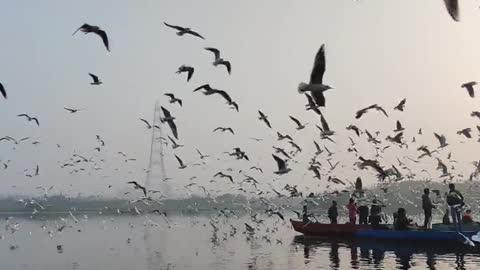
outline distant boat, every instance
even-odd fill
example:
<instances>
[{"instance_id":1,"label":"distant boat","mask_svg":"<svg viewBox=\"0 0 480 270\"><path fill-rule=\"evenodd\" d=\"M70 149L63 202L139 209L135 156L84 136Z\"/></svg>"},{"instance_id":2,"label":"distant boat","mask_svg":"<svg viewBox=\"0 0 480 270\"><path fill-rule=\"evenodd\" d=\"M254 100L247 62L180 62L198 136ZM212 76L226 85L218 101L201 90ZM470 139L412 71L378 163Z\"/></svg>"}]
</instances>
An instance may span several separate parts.
<instances>
[{"instance_id":1,"label":"distant boat","mask_svg":"<svg viewBox=\"0 0 480 270\"><path fill-rule=\"evenodd\" d=\"M316 235L320 236L325 235L351 236L358 230L361 229L367 230L372 227L369 225L361 225L355 224L357 225L347 224L329 224L314 222L309 223L304 225L303 221L297 220L291 220L290 221L295 231L299 232L305 235Z\"/></svg>"}]
</instances>

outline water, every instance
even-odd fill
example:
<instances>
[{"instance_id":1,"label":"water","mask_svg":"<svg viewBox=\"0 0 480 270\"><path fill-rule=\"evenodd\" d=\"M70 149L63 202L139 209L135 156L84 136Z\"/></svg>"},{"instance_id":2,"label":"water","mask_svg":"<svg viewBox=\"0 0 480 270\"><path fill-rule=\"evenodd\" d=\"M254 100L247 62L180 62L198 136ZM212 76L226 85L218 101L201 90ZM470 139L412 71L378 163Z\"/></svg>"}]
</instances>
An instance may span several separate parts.
<instances>
[{"instance_id":1,"label":"water","mask_svg":"<svg viewBox=\"0 0 480 270\"><path fill-rule=\"evenodd\" d=\"M51 216L44 219L31 219L27 217L17 216L0 222L2 226L0 245L0 269L33 269L37 270L80 269L149 269L193 269L197 270L228 269L478 269L480 265L480 258L477 253L457 247L437 245L433 246L403 245L396 243L357 242L349 240L309 238L298 236L290 227L287 221L281 221L278 217L257 216L257 220L265 220L257 226L248 216L235 217L169 215L168 219L158 215L140 216L84 216L76 213L77 223L67 214L60 216ZM254 235L248 234L245 229L245 222L257 227ZM217 233L210 223L219 229ZM58 230L64 225L63 231Z\"/></svg>"}]
</instances>

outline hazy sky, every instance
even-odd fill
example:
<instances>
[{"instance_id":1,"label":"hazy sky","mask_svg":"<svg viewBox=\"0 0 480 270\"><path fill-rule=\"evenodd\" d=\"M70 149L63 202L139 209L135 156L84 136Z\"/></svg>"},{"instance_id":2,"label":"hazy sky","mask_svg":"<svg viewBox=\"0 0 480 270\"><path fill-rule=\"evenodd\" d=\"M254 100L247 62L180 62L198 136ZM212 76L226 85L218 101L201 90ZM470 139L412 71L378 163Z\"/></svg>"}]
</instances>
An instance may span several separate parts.
<instances>
[{"instance_id":1,"label":"hazy sky","mask_svg":"<svg viewBox=\"0 0 480 270\"><path fill-rule=\"evenodd\" d=\"M296 91L299 82L308 80L315 54L322 43L326 44L327 70L323 81L336 88L326 93L327 106L323 111L332 129L337 131L337 146L325 141L320 142L338 153L332 159L346 166L335 171L331 175L350 181L360 174L369 183L375 182L373 171L352 171L352 165L357 159L347 151L348 135L361 142L358 148L363 156L373 158L375 150L344 127L351 123L370 130L382 130L381 138L392 134L397 119L407 128L405 140L410 141L421 126L425 133L406 151L392 145L380 162L388 168L398 156L418 156L416 149L419 145L438 146L432 132L444 133L451 145L439 155L443 160L450 151L457 160L457 173L469 174L478 144L475 139L467 140L454 133L462 128L475 126L479 121L469 116L471 111L480 109L477 99L471 99L460 85L466 81L479 80L480 61L479 14L476 1L463 0L461 9L462 21L457 23L450 19L441 0L414 0L382 1L378 0L292 1L284 0L210 1L59 1L11 1L1 6L0 31L2 35L0 80L8 91L8 100L0 100L0 136L32 137L16 146L6 141L0 142L0 161L11 160L7 170L0 169L0 187L3 194L41 194L35 187L55 185L55 192L113 195L131 189L124 183L130 180L144 182L150 147L150 132L138 118L151 120L156 99L177 117L181 148L174 151L189 164L199 161L194 148L213 156L204 167L192 167L179 171L171 147L165 149L166 168L176 195L186 193L182 186L191 182L190 177L199 176L195 181L210 189L231 192L239 187L222 178L211 184L212 174L230 167L244 170L268 187L267 182L279 189L288 183L316 192L324 190L327 176L320 181L314 179L306 164L314 152L312 139L320 140L315 124L319 124L318 116L304 110L306 99ZM274 176L273 144L290 149L286 143L276 141L276 131L290 134L305 151L291 162L292 172L280 177ZM191 90L204 83L227 91L240 106L240 113L230 110L220 97L207 97ZM74 153L93 158L103 170L93 170L94 164L80 164L86 171L71 175L71 168L61 170L60 162L69 159ZM93 34L73 33L84 22L99 26L108 32L111 44L111 53L105 50L99 38ZM232 62L232 75L228 76L223 67L212 67L212 54L202 49L207 46L219 48L224 58ZM192 28L206 37L204 41L190 36L177 37L174 30L164 27L163 21ZM383 105L391 115L388 119L373 111L358 121L354 119L355 111L375 103ZM238 146L246 151L251 161L237 161L223 154ZM187 84L185 75L178 75L174 72L182 63L196 67L193 79ZM296 131L288 114L310 123L304 131ZM269 130L256 117L259 108L269 116L273 129ZM230 126L236 130L235 136L211 132L216 126ZM436 160L429 159L420 168L429 170L434 178L441 173L435 170ZM167 91L183 99L184 107L168 104ZM17 115L25 112L40 119L40 128ZM91 87L88 72L97 74L103 81L103 85ZM408 98L404 113L391 110L403 98ZM105 140L106 146L99 154L93 149L98 146L96 133ZM41 176L26 178L24 170L31 174L38 163ZM117 151L122 151L137 161L125 163ZM262 166L266 173L249 172L248 168L254 165ZM77 114L69 114L63 106L85 109ZM152 180L152 188L162 188L160 179ZM264 142L255 142L248 137L264 138ZM236 182L245 178L233 172ZM31 141L41 141L38 146L31 145ZM328 166L323 157L318 160ZM170 134L166 125L163 132Z\"/></svg>"}]
</instances>

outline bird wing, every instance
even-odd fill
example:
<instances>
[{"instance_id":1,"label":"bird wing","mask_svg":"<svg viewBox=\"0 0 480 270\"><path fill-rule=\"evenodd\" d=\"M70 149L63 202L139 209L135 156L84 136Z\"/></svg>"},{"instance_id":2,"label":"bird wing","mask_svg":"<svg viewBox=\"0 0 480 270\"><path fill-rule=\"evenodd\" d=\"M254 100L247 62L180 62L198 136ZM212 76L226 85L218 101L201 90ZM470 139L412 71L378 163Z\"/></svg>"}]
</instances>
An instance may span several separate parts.
<instances>
[{"instance_id":1,"label":"bird wing","mask_svg":"<svg viewBox=\"0 0 480 270\"><path fill-rule=\"evenodd\" d=\"M214 90L214 93L219 94L229 103L233 102L232 101L231 97L228 94L228 93L222 90Z\"/></svg>"},{"instance_id":2,"label":"bird wing","mask_svg":"<svg viewBox=\"0 0 480 270\"><path fill-rule=\"evenodd\" d=\"M99 30L95 32L96 34L100 36L106 49L108 50L106 51L110 51L108 37L105 31L103 30Z\"/></svg>"},{"instance_id":3,"label":"bird wing","mask_svg":"<svg viewBox=\"0 0 480 270\"><path fill-rule=\"evenodd\" d=\"M315 101L317 105L317 106L321 107L325 107L326 102L325 99L323 92L324 91L314 91L316 92L312 92L312 96Z\"/></svg>"},{"instance_id":4,"label":"bird wing","mask_svg":"<svg viewBox=\"0 0 480 270\"><path fill-rule=\"evenodd\" d=\"M320 147L316 141L315 140L313 141L315 145L317 151L320 152L321 151Z\"/></svg>"},{"instance_id":5,"label":"bird wing","mask_svg":"<svg viewBox=\"0 0 480 270\"><path fill-rule=\"evenodd\" d=\"M141 121L145 123L148 127L149 128L151 128L152 127L148 121L144 119L140 118Z\"/></svg>"},{"instance_id":6,"label":"bird wing","mask_svg":"<svg viewBox=\"0 0 480 270\"><path fill-rule=\"evenodd\" d=\"M225 66L227 69L227 71L230 75L231 73L231 63L228 61L223 61L221 64Z\"/></svg>"},{"instance_id":7,"label":"bird wing","mask_svg":"<svg viewBox=\"0 0 480 270\"><path fill-rule=\"evenodd\" d=\"M230 128L225 129L229 131L233 134L235 134L233 129L231 128Z\"/></svg>"},{"instance_id":8,"label":"bird wing","mask_svg":"<svg viewBox=\"0 0 480 270\"><path fill-rule=\"evenodd\" d=\"M402 127L401 123L398 119L396 123L396 128L397 130L401 130L402 128Z\"/></svg>"},{"instance_id":9,"label":"bird wing","mask_svg":"<svg viewBox=\"0 0 480 270\"><path fill-rule=\"evenodd\" d=\"M187 79L187 83L192 77L194 72L194 68L192 67L190 67L187 72L188 72Z\"/></svg>"},{"instance_id":10,"label":"bird wing","mask_svg":"<svg viewBox=\"0 0 480 270\"><path fill-rule=\"evenodd\" d=\"M0 92L3 96L6 100L7 98L7 94L5 89L3 85L3 84L0 83Z\"/></svg>"},{"instance_id":11,"label":"bird wing","mask_svg":"<svg viewBox=\"0 0 480 270\"><path fill-rule=\"evenodd\" d=\"M178 138L178 131L176 125L174 121L169 121L167 122L172 132L172 133L177 140Z\"/></svg>"},{"instance_id":12,"label":"bird wing","mask_svg":"<svg viewBox=\"0 0 480 270\"><path fill-rule=\"evenodd\" d=\"M324 44L322 44L315 57L315 59L314 63L310 77L310 83L313 84L322 84L324 72L325 72L325 51Z\"/></svg>"},{"instance_id":13,"label":"bird wing","mask_svg":"<svg viewBox=\"0 0 480 270\"><path fill-rule=\"evenodd\" d=\"M187 33L200 38L203 39L205 39L203 36L198 33L194 31L191 30L187 32Z\"/></svg>"},{"instance_id":14,"label":"bird wing","mask_svg":"<svg viewBox=\"0 0 480 270\"><path fill-rule=\"evenodd\" d=\"M176 158L180 165L180 166L184 166L183 162L176 154L175 156Z\"/></svg>"},{"instance_id":15,"label":"bird wing","mask_svg":"<svg viewBox=\"0 0 480 270\"><path fill-rule=\"evenodd\" d=\"M166 93L163 95L170 97L168 98L174 99L175 98L174 94L170 93Z\"/></svg>"},{"instance_id":16,"label":"bird wing","mask_svg":"<svg viewBox=\"0 0 480 270\"><path fill-rule=\"evenodd\" d=\"M39 122L37 118L35 117L31 117L33 118L29 119L35 121L38 126L39 126Z\"/></svg>"},{"instance_id":17,"label":"bird wing","mask_svg":"<svg viewBox=\"0 0 480 270\"><path fill-rule=\"evenodd\" d=\"M273 154L272 155L273 157L277 163L278 168L279 170L283 168L285 168L286 163L285 162L284 160Z\"/></svg>"},{"instance_id":18,"label":"bird wing","mask_svg":"<svg viewBox=\"0 0 480 270\"><path fill-rule=\"evenodd\" d=\"M326 119L322 116L324 115L320 115L320 118L322 126L324 130L324 132L326 132L330 131L328 124L326 121Z\"/></svg>"},{"instance_id":19,"label":"bird wing","mask_svg":"<svg viewBox=\"0 0 480 270\"><path fill-rule=\"evenodd\" d=\"M458 1L459 0L444 0L448 12L454 21L459 21L460 19Z\"/></svg>"},{"instance_id":20,"label":"bird wing","mask_svg":"<svg viewBox=\"0 0 480 270\"><path fill-rule=\"evenodd\" d=\"M88 73L92 78L94 82L98 82L99 81L98 76L95 75L91 73Z\"/></svg>"},{"instance_id":21,"label":"bird wing","mask_svg":"<svg viewBox=\"0 0 480 270\"><path fill-rule=\"evenodd\" d=\"M183 31L186 29L183 27L169 24L165 22L164 21L164 25L165 25L171 28L175 29L179 31Z\"/></svg>"},{"instance_id":22,"label":"bird wing","mask_svg":"<svg viewBox=\"0 0 480 270\"><path fill-rule=\"evenodd\" d=\"M204 89L208 91L208 90L212 90L212 89L209 84L206 84L202 85L193 90L193 92L195 92L199 90Z\"/></svg>"},{"instance_id":23,"label":"bird wing","mask_svg":"<svg viewBox=\"0 0 480 270\"><path fill-rule=\"evenodd\" d=\"M213 53L214 53L215 59L216 60L220 58L220 51L218 49L210 47L208 47L204 49L207 50Z\"/></svg>"},{"instance_id":24,"label":"bird wing","mask_svg":"<svg viewBox=\"0 0 480 270\"><path fill-rule=\"evenodd\" d=\"M172 139L169 135L168 137L170 141L171 141L173 145L176 145L176 141L174 139L173 141L173 137Z\"/></svg>"},{"instance_id":25,"label":"bird wing","mask_svg":"<svg viewBox=\"0 0 480 270\"><path fill-rule=\"evenodd\" d=\"M291 120L295 122L297 125L298 126L300 127L301 125L300 121L297 119L291 116L289 116Z\"/></svg>"},{"instance_id":26,"label":"bird wing","mask_svg":"<svg viewBox=\"0 0 480 270\"><path fill-rule=\"evenodd\" d=\"M170 112L165 108L162 106L161 105L161 109L165 118L170 118L171 116Z\"/></svg>"}]
</instances>

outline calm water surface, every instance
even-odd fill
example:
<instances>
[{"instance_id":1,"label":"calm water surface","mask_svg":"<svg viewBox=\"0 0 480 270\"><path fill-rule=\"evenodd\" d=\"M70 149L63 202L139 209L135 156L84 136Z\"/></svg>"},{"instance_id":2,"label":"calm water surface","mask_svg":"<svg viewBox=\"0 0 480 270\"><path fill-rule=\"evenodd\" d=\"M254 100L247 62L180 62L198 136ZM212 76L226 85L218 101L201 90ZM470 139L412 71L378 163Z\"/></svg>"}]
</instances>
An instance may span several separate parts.
<instances>
[{"instance_id":1,"label":"calm water surface","mask_svg":"<svg viewBox=\"0 0 480 270\"><path fill-rule=\"evenodd\" d=\"M354 242L350 240L307 238L297 235L291 228L289 223L276 217L258 216L257 220L265 220L257 225L248 217L234 217L169 215L168 219L158 215L142 216L120 216L76 215L77 223L67 214L62 216L48 217L42 220L19 216L1 220L0 261L0 269L43 269L47 270L70 269L193 269L197 270L228 269L480 269L480 258L478 252L438 244L434 246L402 245L398 243ZM257 227L254 234L246 233L244 222Z\"/></svg>"}]
</instances>

